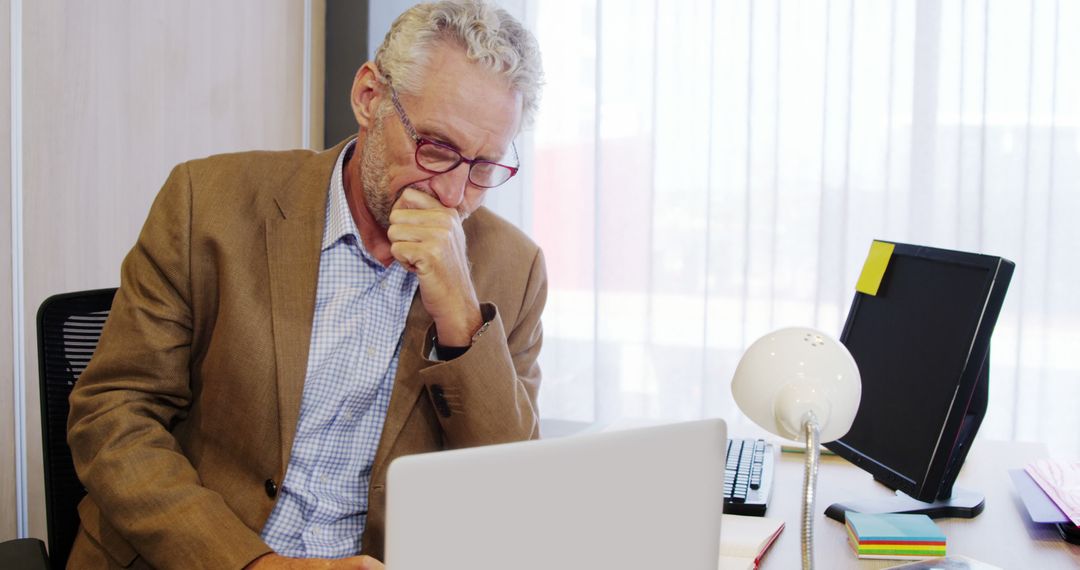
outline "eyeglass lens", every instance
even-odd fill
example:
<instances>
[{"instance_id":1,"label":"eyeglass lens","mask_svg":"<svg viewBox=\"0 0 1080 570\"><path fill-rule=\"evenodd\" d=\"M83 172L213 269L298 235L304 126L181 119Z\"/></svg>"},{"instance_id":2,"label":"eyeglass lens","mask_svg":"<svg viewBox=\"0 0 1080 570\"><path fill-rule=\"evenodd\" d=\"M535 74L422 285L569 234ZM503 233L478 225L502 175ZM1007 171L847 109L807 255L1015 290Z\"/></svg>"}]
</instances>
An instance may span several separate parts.
<instances>
[{"instance_id":1,"label":"eyeglass lens","mask_svg":"<svg viewBox=\"0 0 1080 570\"><path fill-rule=\"evenodd\" d=\"M420 166L430 171L439 173L448 171L458 166L463 160L462 154L453 149L433 142L425 141L417 149L416 158ZM470 182L478 186L485 187L497 186L507 181L513 174L512 170L503 166L489 162L480 161L473 163L470 167L469 176Z\"/></svg>"}]
</instances>

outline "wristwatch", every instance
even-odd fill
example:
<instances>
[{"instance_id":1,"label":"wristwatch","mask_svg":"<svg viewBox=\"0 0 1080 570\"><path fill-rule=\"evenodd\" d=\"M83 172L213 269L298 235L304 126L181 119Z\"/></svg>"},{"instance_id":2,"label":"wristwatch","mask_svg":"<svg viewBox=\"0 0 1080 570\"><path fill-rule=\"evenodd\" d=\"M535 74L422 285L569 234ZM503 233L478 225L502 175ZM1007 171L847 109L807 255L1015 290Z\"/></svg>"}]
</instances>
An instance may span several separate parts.
<instances>
[{"instance_id":1,"label":"wristwatch","mask_svg":"<svg viewBox=\"0 0 1080 570\"><path fill-rule=\"evenodd\" d=\"M438 341L437 334L433 334L432 338L435 354L438 359L444 361L452 360L464 354L472 345L476 344L479 339L490 326L490 321L486 321L480 327L471 337L469 346L459 347L448 347L441 345Z\"/></svg>"},{"instance_id":2,"label":"wristwatch","mask_svg":"<svg viewBox=\"0 0 1080 570\"><path fill-rule=\"evenodd\" d=\"M484 332L488 329L490 325L490 321L485 321L480 327L472 336L470 340L470 346L476 344L479 339Z\"/></svg>"}]
</instances>

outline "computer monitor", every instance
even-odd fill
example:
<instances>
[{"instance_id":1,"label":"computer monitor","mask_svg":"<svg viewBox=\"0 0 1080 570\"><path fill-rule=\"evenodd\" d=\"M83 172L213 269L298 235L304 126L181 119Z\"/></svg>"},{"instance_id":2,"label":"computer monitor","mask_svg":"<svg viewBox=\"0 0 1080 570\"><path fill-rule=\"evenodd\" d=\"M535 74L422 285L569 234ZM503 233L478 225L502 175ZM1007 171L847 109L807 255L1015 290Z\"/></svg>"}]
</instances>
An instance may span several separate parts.
<instances>
[{"instance_id":1,"label":"computer monitor","mask_svg":"<svg viewBox=\"0 0 1080 570\"><path fill-rule=\"evenodd\" d=\"M998 257L896 243L875 296L857 291L840 339L855 359L862 379L862 399L852 427L844 437L825 446L873 475L875 479L915 500L898 495L896 501L844 503L830 506L826 514L841 521L845 510L864 512L923 512L933 516L975 516L983 509L983 498L977 493L954 491L953 485L986 410L990 339L1014 269L1014 262Z\"/></svg>"}]
</instances>

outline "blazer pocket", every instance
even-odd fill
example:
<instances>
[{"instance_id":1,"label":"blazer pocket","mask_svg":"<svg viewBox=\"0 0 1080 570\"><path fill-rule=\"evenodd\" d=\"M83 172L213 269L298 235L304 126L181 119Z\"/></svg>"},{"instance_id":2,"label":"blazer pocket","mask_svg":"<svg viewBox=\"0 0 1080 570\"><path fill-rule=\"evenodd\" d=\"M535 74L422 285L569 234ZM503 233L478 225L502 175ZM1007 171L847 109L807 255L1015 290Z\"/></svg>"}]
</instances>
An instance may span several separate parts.
<instances>
[{"instance_id":1,"label":"blazer pocket","mask_svg":"<svg viewBox=\"0 0 1080 570\"><path fill-rule=\"evenodd\" d=\"M81 524L87 535L105 550L106 554L123 567L129 567L138 555L131 545L118 533L115 528L104 519L99 508L88 495L79 503L78 508Z\"/></svg>"}]
</instances>

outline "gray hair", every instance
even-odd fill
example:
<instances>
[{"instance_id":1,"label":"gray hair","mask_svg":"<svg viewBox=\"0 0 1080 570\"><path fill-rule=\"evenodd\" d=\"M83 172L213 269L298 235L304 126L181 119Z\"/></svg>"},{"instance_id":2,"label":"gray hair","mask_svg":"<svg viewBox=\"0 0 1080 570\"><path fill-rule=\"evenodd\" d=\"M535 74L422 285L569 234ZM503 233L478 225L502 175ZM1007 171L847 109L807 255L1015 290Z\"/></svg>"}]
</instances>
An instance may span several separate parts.
<instances>
[{"instance_id":1,"label":"gray hair","mask_svg":"<svg viewBox=\"0 0 1080 570\"><path fill-rule=\"evenodd\" d=\"M506 78L512 89L522 94L522 126L530 125L538 106L543 73L539 47L533 35L505 10L481 0L446 0L438 2L418 4L403 13L395 20L375 55L375 63L383 75L391 77L396 90L414 94L420 90L423 70L430 58L432 48L439 43L449 41L465 48L467 60L481 65Z\"/></svg>"}]
</instances>

